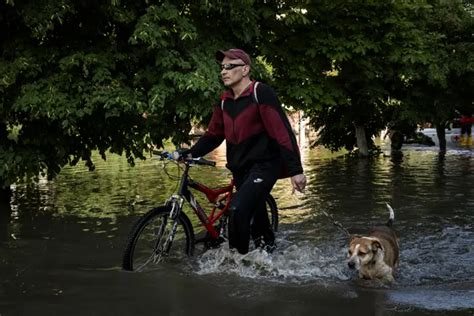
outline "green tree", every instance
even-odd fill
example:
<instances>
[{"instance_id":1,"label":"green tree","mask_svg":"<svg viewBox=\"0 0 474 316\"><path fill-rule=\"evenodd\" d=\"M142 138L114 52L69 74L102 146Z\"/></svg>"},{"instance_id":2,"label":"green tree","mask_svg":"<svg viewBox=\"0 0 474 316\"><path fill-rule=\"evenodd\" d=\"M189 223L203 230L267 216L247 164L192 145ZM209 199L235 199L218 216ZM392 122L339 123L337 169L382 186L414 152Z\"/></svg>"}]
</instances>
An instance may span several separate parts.
<instances>
[{"instance_id":1,"label":"green tree","mask_svg":"<svg viewBox=\"0 0 474 316\"><path fill-rule=\"evenodd\" d=\"M254 52L251 41L259 33L257 16L247 1L225 3L218 1L101 1L45 0L15 3L9 0L0 3L0 148L0 187L8 190L9 184L21 179L34 179L40 175L53 177L67 164L73 165L82 160L92 169L94 165L90 154L96 149L105 160L107 151L125 155L132 165L135 158L144 158L144 152L150 143L160 146L164 139L172 138L175 144L187 140L192 121L206 120L212 110L211 103L219 98L218 68L212 57L217 48L239 46ZM141 116L144 112L150 113L147 120Z\"/></svg>"},{"instance_id":2,"label":"green tree","mask_svg":"<svg viewBox=\"0 0 474 316\"><path fill-rule=\"evenodd\" d=\"M297 2L277 1L209 1L47 0L16 2L5 0L0 5L0 189L20 179L33 179L41 175L54 176L67 164L73 165L82 160L92 169L94 165L90 153L97 150L105 160L107 152L127 155L128 162L143 158L149 143L161 145L163 140L171 138L177 144L186 141L193 122L206 122L222 88L218 79L219 72L213 56L216 49L240 47L256 57L252 76L275 85L284 104L304 110L321 137L317 141L333 150L358 148L361 155L368 156L372 137L389 123L408 122L409 126L415 123L430 121L442 126L453 117L454 110L472 106L472 7L468 1L353 1L333 0Z\"/></svg>"},{"instance_id":3,"label":"green tree","mask_svg":"<svg viewBox=\"0 0 474 316\"><path fill-rule=\"evenodd\" d=\"M445 129L461 112L473 112L474 82L474 51L473 34L474 28L472 6L461 1L430 1L430 9L425 13L425 17L421 20L420 27L427 35L429 43L425 50L429 58L428 63L415 67L408 77L405 94L399 98L403 100L405 111L416 112L415 116L420 123L431 123L436 127L438 139L440 140L440 150L446 151Z\"/></svg>"},{"instance_id":4,"label":"green tree","mask_svg":"<svg viewBox=\"0 0 474 316\"><path fill-rule=\"evenodd\" d=\"M417 21L429 7L425 2L391 1L347 1L337 0L306 3L299 6L285 5L277 16L278 27L267 26L268 44L263 45L264 54L275 68L274 75L287 103L303 109L313 125L319 132L318 144L323 144L333 150L343 148L352 149L357 146L361 155L366 156L372 146L371 138L387 125L386 113L393 107L399 105L389 97L395 89L405 89L406 72L414 67L428 62L426 51L427 40L422 30L418 29Z\"/></svg>"}]
</instances>

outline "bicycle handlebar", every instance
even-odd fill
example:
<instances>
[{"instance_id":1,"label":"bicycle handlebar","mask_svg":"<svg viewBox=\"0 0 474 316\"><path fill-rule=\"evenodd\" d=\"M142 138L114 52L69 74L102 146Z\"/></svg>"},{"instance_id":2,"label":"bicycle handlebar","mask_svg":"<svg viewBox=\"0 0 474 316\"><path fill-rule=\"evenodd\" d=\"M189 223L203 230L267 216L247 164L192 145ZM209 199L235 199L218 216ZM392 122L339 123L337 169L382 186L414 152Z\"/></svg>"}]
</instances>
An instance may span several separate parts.
<instances>
[{"instance_id":1,"label":"bicycle handlebar","mask_svg":"<svg viewBox=\"0 0 474 316\"><path fill-rule=\"evenodd\" d=\"M196 164L200 165L215 166L216 164L216 162L215 161L211 161L201 157L197 158L186 158L185 160L189 161L189 160Z\"/></svg>"},{"instance_id":2,"label":"bicycle handlebar","mask_svg":"<svg viewBox=\"0 0 474 316\"><path fill-rule=\"evenodd\" d=\"M184 163L200 165L214 166L216 165L216 161L211 161L201 157L195 158L179 157L175 157L172 153L165 151L153 151L153 154L157 155L160 159L161 160L165 159L170 160L172 160L176 162L184 162Z\"/></svg>"}]
</instances>

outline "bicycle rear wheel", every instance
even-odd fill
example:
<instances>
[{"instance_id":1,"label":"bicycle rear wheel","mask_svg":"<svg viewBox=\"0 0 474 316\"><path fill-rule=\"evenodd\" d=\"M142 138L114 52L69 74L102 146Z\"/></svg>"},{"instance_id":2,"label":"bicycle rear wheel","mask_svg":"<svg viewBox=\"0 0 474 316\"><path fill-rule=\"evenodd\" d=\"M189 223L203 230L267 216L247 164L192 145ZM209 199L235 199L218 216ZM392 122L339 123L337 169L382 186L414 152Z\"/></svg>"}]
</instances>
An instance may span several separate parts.
<instances>
[{"instance_id":1,"label":"bicycle rear wheel","mask_svg":"<svg viewBox=\"0 0 474 316\"><path fill-rule=\"evenodd\" d=\"M181 211L176 221L177 227L176 233L172 239L172 232L175 221L170 218L171 206L162 206L151 210L138 220L130 232L128 240L123 256L123 269L130 271L144 271L152 268L164 260L180 260L188 256L192 256L194 248L194 235L193 228L186 214Z\"/></svg>"},{"instance_id":2,"label":"bicycle rear wheel","mask_svg":"<svg viewBox=\"0 0 474 316\"><path fill-rule=\"evenodd\" d=\"M269 194L266 198L266 206L269 217L270 222L273 232L277 232L278 230L279 219L278 216L278 210L276 202L272 195Z\"/></svg>"}]
</instances>

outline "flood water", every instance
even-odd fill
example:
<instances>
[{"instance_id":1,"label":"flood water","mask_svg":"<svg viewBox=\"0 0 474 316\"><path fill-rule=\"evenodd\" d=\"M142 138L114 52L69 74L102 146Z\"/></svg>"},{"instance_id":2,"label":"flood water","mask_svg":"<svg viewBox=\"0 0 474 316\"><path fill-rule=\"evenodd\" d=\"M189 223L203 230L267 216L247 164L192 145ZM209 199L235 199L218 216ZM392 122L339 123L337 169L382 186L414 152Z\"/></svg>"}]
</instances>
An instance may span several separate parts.
<instances>
[{"instance_id":1,"label":"flood water","mask_svg":"<svg viewBox=\"0 0 474 316\"><path fill-rule=\"evenodd\" d=\"M278 248L272 255L256 250L244 256L233 253L226 246L206 252L176 265L165 264L148 273L130 273L121 270L121 258L128 231L140 215L161 202L176 189L176 181L169 179L162 167L163 163L154 159L140 162L132 169L123 158L111 156L105 163L97 159L97 169L91 173L83 167L66 168L55 181L42 180L34 186L15 185L10 211L0 210L0 315L202 315L206 314L241 315L474 315L474 175L473 150L449 148L446 154L439 154L437 148L403 147L403 156L391 157L388 152L373 159L358 159L330 153L320 148L303 150L304 167L309 181L305 194L292 195L288 180L280 180L272 193L280 209L280 224L277 239ZM357 280L346 264L347 236L322 213L328 212L352 233L365 233L373 225L384 223L388 219L387 202L395 209L395 227L400 239L400 265L394 285L384 285ZM218 161L217 168L197 167L192 170L193 178L208 184L225 184L231 175L225 169L221 150L208 157ZM169 166L168 172L174 175L177 170Z\"/></svg>"}]
</instances>

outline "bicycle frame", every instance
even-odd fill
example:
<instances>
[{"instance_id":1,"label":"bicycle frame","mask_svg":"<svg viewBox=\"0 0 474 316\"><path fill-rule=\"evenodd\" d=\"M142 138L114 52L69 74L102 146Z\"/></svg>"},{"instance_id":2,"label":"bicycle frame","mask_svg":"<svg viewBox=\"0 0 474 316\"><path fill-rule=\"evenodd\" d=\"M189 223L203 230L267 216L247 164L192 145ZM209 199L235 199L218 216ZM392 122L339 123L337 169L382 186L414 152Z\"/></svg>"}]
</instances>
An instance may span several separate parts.
<instances>
[{"instance_id":1,"label":"bicycle frame","mask_svg":"<svg viewBox=\"0 0 474 316\"><path fill-rule=\"evenodd\" d=\"M185 162L185 168L183 176L182 176L177 194L188 202L204 227L205 227L213 239L218 238L220 234L214 227L214 224L225 214L229 207L233 195L234 183L233 178L230 183L222 188L212 189L204 185L193 180L188 176L190 165ZM194 189L200 192L204 193L209 202L213 203L214 205L209 215L207 215L205 211L201 206L189 189L190 188ZM220 211L216 212L217 208Z\"/></svg>"}]
</instances>

